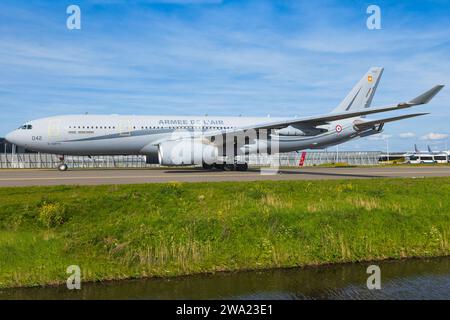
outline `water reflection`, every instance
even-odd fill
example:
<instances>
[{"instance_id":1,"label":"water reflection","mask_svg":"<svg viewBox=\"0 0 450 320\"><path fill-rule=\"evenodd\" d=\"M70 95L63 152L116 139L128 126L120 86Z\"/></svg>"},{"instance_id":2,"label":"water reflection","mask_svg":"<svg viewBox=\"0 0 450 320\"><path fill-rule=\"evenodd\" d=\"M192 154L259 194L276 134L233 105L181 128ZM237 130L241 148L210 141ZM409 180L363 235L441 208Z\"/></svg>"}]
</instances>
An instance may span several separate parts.
<instances>
[{"instance_id":1,"label":"water reflection","mask_svg":"<svg viewBox=\"0 0 450 320\"><path fill-rule=\"evenodd\" d=\"M368 290L366 286L367 275L365 270L371 263L347 264L278 270L231 273L223 273L212 275L203 275L164 279L152 279L109 282L82 285L82 291L68 291L65 286L48 288L9 289L0 291L0 299L450 299L450 257L429 259L412 259L397 261L387 261L375 263L381 267L382 290Z\"/></svg>"}]
</instances>

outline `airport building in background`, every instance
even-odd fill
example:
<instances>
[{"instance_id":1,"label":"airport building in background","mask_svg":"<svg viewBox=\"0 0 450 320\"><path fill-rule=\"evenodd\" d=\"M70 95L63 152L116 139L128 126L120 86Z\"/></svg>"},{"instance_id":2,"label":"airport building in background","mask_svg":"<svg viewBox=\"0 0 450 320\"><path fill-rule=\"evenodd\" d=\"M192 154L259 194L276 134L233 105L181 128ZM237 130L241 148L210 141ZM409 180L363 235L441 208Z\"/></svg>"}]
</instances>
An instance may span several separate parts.
<instances>
[{"instance_id":1,"label":"airport building in background","mask_svg":"<svg viewBox=\"0 0 450 320\"><path fill-rule=\"evenodd\" d=\"M377 165L383 163L404 163L411 153L405 152L397 152L388 154L380 151L334 151L305 151L285 153L277 155L251 155L247 156L248 162L250 166L287 166L291 167L306 166L316 166L328 164L359 165ZM0 138L0 168L56 168L60 162L58 155L50 154L38 153L18 147L7 142L4 138ZM144 155L112 155L110 156L65 156L65 162L69 168L134 168L157 167L160 165L148 164ZM447 156L447 162L449 159L449 152L442 154Z\"/></svg>"}]
</instances>

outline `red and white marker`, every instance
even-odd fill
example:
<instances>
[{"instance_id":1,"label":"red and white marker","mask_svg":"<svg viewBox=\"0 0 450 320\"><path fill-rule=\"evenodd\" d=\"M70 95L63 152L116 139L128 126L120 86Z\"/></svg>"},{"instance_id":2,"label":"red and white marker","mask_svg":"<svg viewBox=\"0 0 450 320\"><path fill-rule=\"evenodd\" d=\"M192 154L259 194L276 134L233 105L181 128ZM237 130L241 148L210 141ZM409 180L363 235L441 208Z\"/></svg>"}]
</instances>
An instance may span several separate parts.
<instances>
[{"instance_id":1,"label":"red and white marker","mask_svg":"<svg viewBox=\"0 0 450 320\"><path fill-rule=\"evenodd\" d=\"M337 133L340 133L342 130L342 126L338 124L339 125L336 125L335 129Z\"/></svg>"}]
</instances>

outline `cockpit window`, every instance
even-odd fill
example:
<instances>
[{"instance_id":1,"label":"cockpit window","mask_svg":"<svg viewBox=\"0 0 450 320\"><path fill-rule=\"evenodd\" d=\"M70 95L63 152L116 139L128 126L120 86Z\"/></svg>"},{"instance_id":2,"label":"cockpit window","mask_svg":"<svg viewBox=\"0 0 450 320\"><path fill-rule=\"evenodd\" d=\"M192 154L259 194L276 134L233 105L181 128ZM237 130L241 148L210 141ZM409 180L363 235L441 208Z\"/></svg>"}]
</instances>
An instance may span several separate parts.
<instances>
[{"instance_id":1,"label":"cockpit window","mask_svg":"<svg viewBox=\"0 0 450 320\"><path fill-rule=\"evenodd\" d=\"M32 129L32 125L23 125L18 128L19 129L24 130L28 130Z\"/></svg>"}]
</instances>

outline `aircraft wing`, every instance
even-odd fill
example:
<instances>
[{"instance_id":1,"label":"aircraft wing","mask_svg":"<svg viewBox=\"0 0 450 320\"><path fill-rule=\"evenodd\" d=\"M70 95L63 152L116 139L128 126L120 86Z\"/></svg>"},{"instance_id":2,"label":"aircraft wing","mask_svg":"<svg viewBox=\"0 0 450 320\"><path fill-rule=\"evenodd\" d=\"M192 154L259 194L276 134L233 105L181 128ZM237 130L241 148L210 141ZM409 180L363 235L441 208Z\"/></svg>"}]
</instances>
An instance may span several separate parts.
<instances>
[{"instance_id":1,"label":"aircraft wing","mask_svg":"<svg viewBox=\"0 0 450 320\"><path fill-rule=\"evenodd\" d=\"M375 108L367 108L362 110L341 112L330 113L323 115L301 118L297 118L279 121L264 122L255 125L238 127L233 129L213 131L198 133L199 137L208 139L214 137L218 137L226 135L238 135L243 134L248 130L275 129L281 129L289 126L306 127L313 128L333 121L350 118L377 113L392 111L408 108L418 105L427 104L445 85L437 85L429 90L407 102L402 102L395 105ZM421 114L413 114L415 115L410 115L378 120L375 123L394 121L415 116L423 115ZM186 138L187 137L179 137L175 138L170 139L175 140ZM159 141L151 143L155 146ZM365 122L363 123L367 124L370 122Z\"/></svg>"},{"instance_id":2,"label":"aircraft wing","mask_svg":"<svg viewBox=\"0 0 450 320\"><path fill-rule=\"evenodd\" d=\"M394 117L387 118L370 121L368 121L357 123L353 125L362 131L373 127L376 125L381 125L386 123L409 118L425 115L430 113L417 113L415 114L410 114Z\"/></svg>"},{"instance_id":3,"label":"aircraft wing","mask_svg":"<svg viewBox=\"0 0 450 320\"><path fill-rule=\"evenodd\" d=\"M442 85L438 85L436 86L408 102L399 103L395 105L382 107L359 110L351 112L330 113L330 114L309 117L284 121L266 123L246 128L238 128L238 130L255 129L276 129L285 127L290 125L303 124L308 124L316 126L333 121L371 114L390 111L398 110L428 103L444 86Z\"/></svg>"},{"instance_id":4,"label":"aircraft wing","mask_svg":"<svg viewBox=\"0 0 450 320\"><path fill-rule=\"evenodd\" d=\"M341 112L322 115L278 121L266 122L250 126L243 126L229 130L206 132L201 135L206 138L214 136L230 134L238 134L246 131L247 130L270 129L278 129L290 126L305 126L314 127L326 124L332 121L356 117L366 115L403 109L418 105L427 104L445 85L436 85L436 86L407 102L402 102L395 105L375 108L370 108L354 111Z\"/></svg>"}]
</instances>

